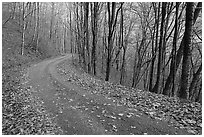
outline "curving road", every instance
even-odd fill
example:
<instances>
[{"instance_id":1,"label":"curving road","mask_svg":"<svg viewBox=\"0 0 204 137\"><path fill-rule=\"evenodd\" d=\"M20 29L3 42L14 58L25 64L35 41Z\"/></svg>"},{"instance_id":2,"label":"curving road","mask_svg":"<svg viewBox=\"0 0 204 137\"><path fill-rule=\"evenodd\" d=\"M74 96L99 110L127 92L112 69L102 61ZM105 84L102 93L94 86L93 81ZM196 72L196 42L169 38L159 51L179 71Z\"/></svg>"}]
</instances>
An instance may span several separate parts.
<instances>
[{"instance_id":1,"label":"curving road","mask_svg":"<svg viewBox=\"0 0 204 137\"><path fill-rule=\"evenodd\" d=\"M143 114L141 116L141 112L134 110L130 110L124 106L119 106L115 104L111 98L107 98L101 95L92 94L83 89L76 85L72 84L66 80L66 76L61 75L57 73L57 64L65 60L71 64L71 55L64 56L52 59L46 60L39 63L31 66L28 71L30 80L29 83L33 88L37 92L33 92L34 95L42 100L47 112L52 113L55 117L56 122L58 126L62 129L64 134L73 135L71 134L89 135L96 134L94 135L107 134L121 134L125 135L130 134L188 134L186 131L172 127L168 126L166 122L151 119L147 115ZM69 69L69 66L66 67Z\"/></svg>"}]
</instances>

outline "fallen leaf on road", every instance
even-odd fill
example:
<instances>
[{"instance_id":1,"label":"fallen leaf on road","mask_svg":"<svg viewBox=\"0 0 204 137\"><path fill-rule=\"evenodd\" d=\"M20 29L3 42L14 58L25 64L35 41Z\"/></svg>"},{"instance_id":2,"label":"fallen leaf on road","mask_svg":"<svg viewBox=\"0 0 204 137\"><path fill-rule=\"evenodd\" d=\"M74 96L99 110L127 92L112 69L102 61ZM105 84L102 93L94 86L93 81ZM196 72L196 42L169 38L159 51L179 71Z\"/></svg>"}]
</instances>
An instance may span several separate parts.
<instances>
[{"instance_id":1,"label":"fallen leaf on road","mask_svg":"<svg viewBox=\"0 0 204 137\"><path fill-rule=\"evenodd\" d=\"M121 116L125 115L122 113L117 114L120 116Z\"/></svg>"}]
</instances>

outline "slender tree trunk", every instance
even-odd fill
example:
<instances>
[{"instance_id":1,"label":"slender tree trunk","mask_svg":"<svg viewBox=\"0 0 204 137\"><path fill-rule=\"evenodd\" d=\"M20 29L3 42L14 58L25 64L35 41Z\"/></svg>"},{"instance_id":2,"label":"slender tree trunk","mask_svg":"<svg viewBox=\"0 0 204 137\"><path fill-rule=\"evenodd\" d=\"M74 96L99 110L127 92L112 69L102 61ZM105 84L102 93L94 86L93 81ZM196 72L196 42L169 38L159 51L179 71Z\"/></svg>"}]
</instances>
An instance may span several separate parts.
<instances>
[{"instance_id":1,"label":"slender tree trunk","mask_svg":"<svg viewBox=\"0 0 204 137\"><path fill-rule=\"evenodd\" d=\"M24 55L25 39L25 35L26 23L25 19L26 20L25 18L26 12L25 4L23 1L22 8L22 14L23 12L22 21L23 25L22 32L22 42L21 55Z\"/></svg>"},{"instance_id":2,"label":"slender tree trunk","mask_svg":"<svg viewBox=\"0 0 204 137\"><path fill-rule=\"evenodd\" d=\"M50 32L49 36L50 40L52 39L53 28L54 18L54 6L55 6L53 2L51 3L52 7L52 9L51 13L52 11L51 16L50 28Z\"/></svg>"},{"instance_id":3,"label":"slender tree trunk","mask_svg":"<svg viewBox=\"0 0 204 137\"><path fill-rule=\"evenodd\" d=\"M172 65L172 68L169 68L173 70L173 73L172 78L173 84L172 93L174 93L174 90L175 86L174 88L175 80L175 69L176 65L175 67L176 63L176 46L178 34L178 29L177 31L178 25L178 12L179 4L180 3L176 2L176 11L175 16L176 14L175 18L175 22L174 29L175 27L173 41L172 56L172 63L175 65ZM170 95L170 91L171 89L170 90L170 84L167 86L169 86L169 87L165 87L168 85L166 83L163 93L165 95L171 96Z\"/></svg>"},{"instance_id":4,"label":"slender tree trunk","mask_svg":"<svg viewBox=\"0 0 204 137\"><path fill-rule=\"evenodd\" d=\"M92 55L91 60L92 64L91 62L92 66L93 74L96 75L96 50L97 40L97 36L98 28L97 30L98 24L98 10L99 6L98 2L94 2L94 5L92 2L91 6L91 10L92 10L94 11L91 11L92 17L91 19L92 23ZM92 7L93 5L93 9Z\"/></svg>"},{"instance_id":5,"label":"slender tree trunk","mask_svg":"<svg viewBox=\"0 0 204 137\"><path fill-rule=\"evenodd\" d=\"M176 82L175 84L176 76L176 70L175 72L176 64L176 51L177 43L178 31L177 33L178 29L178 18L179 4L180 3L176 2L176 15L175 19L176 17L175 22L175 31L173 41L173 52L172 50L173 54L173 58L172 58L174 66L172 69L173 69L173 81L172 83L173 85L171 93L169 92L171 91L167 91L167 95L172 96L176 95L175 94L175 88ZM164 90L165 92L165 89Z\"/></svg>"},{"instance_id":6,"label":"slender tree trunk","mask_svg":"<svg viewBox=\"0 0 204 137\"><path fill-rule=\"evenodd\" d=\"M85 48L86 54L85 53L86 58L86 63L88 64L86 64L88 68L89 69L87 69L90 74L91 70L90 58L89 43L89 32L88 23L89 19L88 21L89 11L89 2L85 2L84 5L84 29L85 27L84 32L85 43L86 49Z\"/></svg>"},{"instance_id":7,"label":"slender tree trunk","mask_svg":"<svg viewBox=\"0 0 204 137\"><path fill-rule=\"evenodd\" d=\"M165 83L165 73L166 75L165 70L165 68L166 64L165 66L166 54L166 43L168 39L167 40L167 36L169 21L170 15L169 11L171 10L171 6L169 6L173 3L168 2L170 3L166 3L166 14L165 12L166 16L164 26L164 30L163 39L162 44L163 42L162 51L162 69L161 67L162 71L161 78L161 83L160 88L158 92L158 93L162 94L163 92L164 87Z\"/></svg>"},{"instance_id":8,"label":"slender tree trunk","mask_svg":"<svg viewBox=\"0 0 204 137\"><path fill-rule=\"evenodd\" d=\"M40 25L39 27L40 23L39 25L40 21L40 6L39 2L36 3L37 9L37 25L36 38L36 53L38 51L39 43L39 31Z\"/></svg>"},{"instance_id":9,"label":"slender tree trunk","mask_svg":"<svg viewBox=\"0 0 204 137\"><path fill-rule=\"evenodd\" d=\"M156 31L155 46L155 47L154 49L153 44L152 42L152 50L153 50L152 52L153 54L152 53L153 57L151 63L150 78L149 91L151 91L152 93L153 89L152 86L153 88L153 83L154 69L154 65L156 57L157 48L158 42L159 25L160 11L160 3L159 1L158 9L158 11L156 6L155 11L156 9L155 14ZM154 42L154 39L153 40Z\"/></svg>"},{"instance_id":10,"label":"slender tree trunk","mask_svg":"<svg viewBox=\"0 0 204 137\"><path fill-rule=\"evenodd\" d=\"M111 66L112 54L113 47L114 35L115 28L116 26L117 18L119 11L122 8L123 2L117 10L116 12L116 3L114 2L113 1L111 5L112 5L111 7L109 2L107 2L108 14L108 46L107 51L108 49L107 53L108 52L106 63L106 74L105 81L108 81L109 79Z\"/></svg>"},{"instance_id":11,"label":"slender tree trunk","mask_svg":"<svg viewBox=\"0 0 204 137\"><path fill-rule=\"evenodd\" d=\"M111 55L113 47L113 37L112 39L114 29L113 26L114 21L115 17L115 15L116 3L114 2L112 2L112 11L111 9L110 11L111 7L109 2L107 2L108 14L108 31L109 29L108 34L108 53L106 63L106 74L105 81L108 81L109 79L110 73L111 57L113 55Z\"/></svg>"},{"instance_id":12,"label":"slender tree trunk","mask_svg":"<svg viewBox=\"0 0 204 137\"><path fill-rule=\"evenodd\" d=\"M162 78L161 73L162 75L163 61L163 52L162 54L163 50L163 31L164 25L165 19L164 21L166 14L166 4L164 1L162 4L162 17L160 29L160 34L159 49L158 61L157 72L157 80L155 85L153 89L153 92L158 93L160 92L162 84Z\"/></svg>"},{"instance_id":13,"label":"slender tree trunk","mask_svg":"<svg viewBox=\"0 0 204 137\"><path fill-rule=\"evenodd\" d=\"M73 40L72 31L70 31L70 44L71 48L72 60L73 62L73 52L76 53L76 48L75 50L74 46L77 46L73 44L73 42L72 38ZM72 15L71 11L72 7L70 5L69 16L69 26L71 30L72 28ZM66 52L66 51L65 50L65 52Z\"/></svg>"},{"instance_id":14,"label":"slender tree trunk","mask_svg":"<svg viewBox=\"0 0 204 137\"><path fill-rule=\"evenodd\" d=\"M105 81L108 81L109 80L110 70L111 55L109 54L111 54L112 46L112 40L111 42L112 38L111 34L112 32L111 31L112 27L111 13L110 8L110 4L108 1L107 5L108 11L108 24L109 28L108 37L108 54L106 62L106 76ZM116 10L114 9L116 8L113 8L115 4L114 2L112 6L113 9L112 10ZM113 13L114 14L116 12L113 11ZM112 14L112 18L113 16Z\"/></svg>"},{"instance_id":15,"label":"slender tree trunk","mask_svg":"<svg viewBox=\"0 0 204 137\"><path fill-rule=\"evenodd\" d=\"M79 13L79 5L77 2L77 5L75 7L76 11L75 9L76 19L76 31L77 29L76 41L78 52L78 56L79 64L84 63L83 60L84 62L83 49L84 45L82 48L81 46L81 41L82 41L80 37L81 31L82 31L81 28L81 23L79 23L83 21L80 20Z\"/></svg>"},{"instance_id":16,"label":"slender tree trunk","mask_svg":"<svg viewBox=\"0 0 204 137\"><path fill-rule=\"evenodd\" d=\"M191 60L191 43L192 35L193 17L193 9L194 3L192 2L187 2L186 13L186 21L185 25L184 40L183 57L182 68L181 81L180 85L181 87L179 93L179 97L184 99L188 99L189 97L190 79Z\"/></svg>"},{"instance_id":17,"label":"slender tree trunk","mask_svg":"<svg viewBox=\"0 0 204 137\"><path fill-rule=\"evenodd\" d=\"M63 53L65 53L66 41L66 35L67 33L66 26L64 26L64 34L63 47ZM72 47L71 44L70 46ZM71 51L73 50L72 48ZM70 29L70 31L71 31L71 30Z\"/></svg>"},{"instance_id":18,"label":"slender tree trunk","mask_svg":"<svg viewBox=\"0 0 204 137\"><path fill-rule=\"evenodd\" d=\"M87 71L87 64L86 59L87 61L86 57L87 59L86 52L86 46L87 48L86 41L86 37L85 32L86 30L85 21L84 17L85 19L85 13L82 11L84 11L83 6L83 2L81 2L80 5L80 14L81 14L79 22L80 22L80 29L81 35L83 38L81 39L80 37L81 44L80 42L81 46L80 44L81 50L81 55L83 63L84 64L82 64L85 71Z\"/></svg>"},{"instance_id":19,"label":"slender tree trunk","mask_svg":"<svg viewBox=\"0 0 204 137\"><path fill-rule=\"evenodd\" d=\"M124 46L123 41L123 8L121 5L121 17L120 32L120 39L121 37L120 42L122 43L118 43L122 45L120 46L123 47L123 58L121 70L120 84L123 84L124 83L125 75L126 71L125 73L126 58L125 60L127 45L127 44L126 42Z\"/></svg>"}]
</instances>

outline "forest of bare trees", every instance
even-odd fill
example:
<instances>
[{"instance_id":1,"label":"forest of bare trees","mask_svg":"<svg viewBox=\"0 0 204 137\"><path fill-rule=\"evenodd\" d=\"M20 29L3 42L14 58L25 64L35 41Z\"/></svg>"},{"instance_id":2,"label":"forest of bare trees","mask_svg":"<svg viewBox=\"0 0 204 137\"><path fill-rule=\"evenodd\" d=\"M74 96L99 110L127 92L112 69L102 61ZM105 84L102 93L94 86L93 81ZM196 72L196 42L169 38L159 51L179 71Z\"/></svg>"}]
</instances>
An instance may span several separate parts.
<instances>
[{"instance_id":1,"label":"forest of bare trees","mask_svg":"<svg viewBox=\"0 0 204 137\"><path fill-rule=\"evenodd\" d=\"M2 27L6 28L10 23L21 37L21 43L17 43L20 47L16 51L23 55L27 54L25 49L31 50L38 54L42 54L48 56L60 54L72 53L76 57L78 62L85 71L102 79L131 87L166 95L170 97L177 97L194 101L201 102L202 86L202 30L202 2L133 2L88 2L62 3L20 2L14 2L10 3L3 3L4 7L3 10L9 11L2 22Z\"/></svg>"}]
</instances>

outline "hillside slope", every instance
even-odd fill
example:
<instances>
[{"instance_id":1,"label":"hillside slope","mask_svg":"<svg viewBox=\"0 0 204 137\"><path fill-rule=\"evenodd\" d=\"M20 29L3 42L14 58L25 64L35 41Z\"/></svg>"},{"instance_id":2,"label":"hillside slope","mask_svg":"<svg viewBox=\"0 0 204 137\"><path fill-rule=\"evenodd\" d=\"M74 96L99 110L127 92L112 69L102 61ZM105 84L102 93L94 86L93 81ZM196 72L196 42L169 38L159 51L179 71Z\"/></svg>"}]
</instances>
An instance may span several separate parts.
<instances>
[{"instance_id":1,"label":"hillside slope","mask_svg":"<svg viewBox=\"0 0 204 137\"><path fill-rule=\"evenodd\" d=\"M146 115L153 120L165 121L170 125L179 129L186 129L189 133L196 134L202 134L202 105L196 102L189 102L181 100L178 98L170 98L166 96L159 94L155 94L147 91L143 91L138 89L130 88L123 86L114 84L100 80L84 72L79 66L75 65L76 66L70 65L69 61L58 64L58 73L61 73L62 75L66 75L66 79L70 82L76 84L82 88L94 94L105 96L108 98L112 98L115 104L124 105L131 110L137 109L141 113ZM74 60L73 62L78 62ZM71 67L73 69L68 69Z\"/></svg>"}]
</instances>

